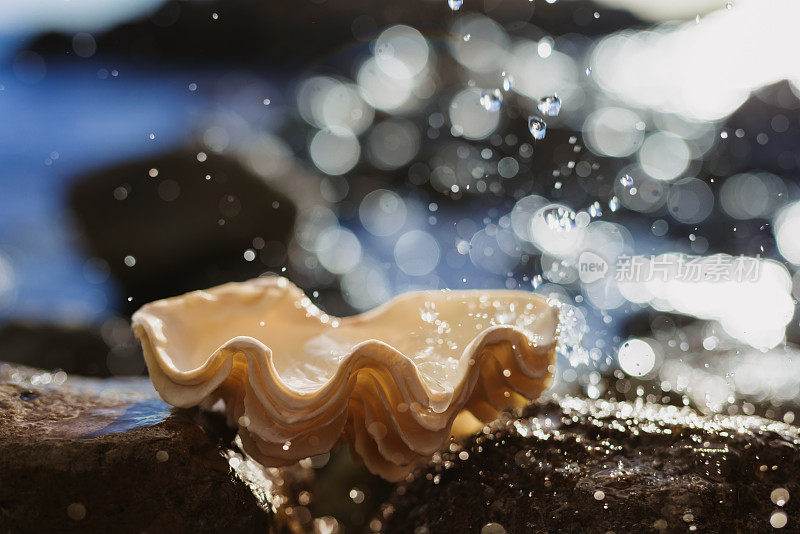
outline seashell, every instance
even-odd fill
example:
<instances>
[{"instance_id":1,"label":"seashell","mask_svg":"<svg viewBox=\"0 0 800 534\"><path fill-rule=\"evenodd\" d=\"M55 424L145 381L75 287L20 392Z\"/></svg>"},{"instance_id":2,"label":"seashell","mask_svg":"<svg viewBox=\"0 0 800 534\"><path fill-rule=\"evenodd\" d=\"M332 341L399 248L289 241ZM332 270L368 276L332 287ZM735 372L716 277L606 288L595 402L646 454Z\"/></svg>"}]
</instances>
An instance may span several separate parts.
<instances>
[{"instance_id":1,"label":"seashell","mask_svg":"<svg viewBox=\"0 0 800 534\"><path fill-rule=\"evenodd\" d=\"M279 466L327 452L340 443L348 443L371 471L393 481L404 477L415 465L431 456L448 439L456 415L466 410L485 422L495 419L498 413L523 399L534 399L550 384L557 337L558 311L539 296L524 291L425 291L404 294L377 308L357 316L340 318L324 314L295 286L283 277L270 276L239 283L231 283L146 304L132 316L133 331L141 343L153 385L165 401L177 407L210 406L223 399L229 425L237 425L246 451L264 465Z\"/></svg>"}]
</instances>

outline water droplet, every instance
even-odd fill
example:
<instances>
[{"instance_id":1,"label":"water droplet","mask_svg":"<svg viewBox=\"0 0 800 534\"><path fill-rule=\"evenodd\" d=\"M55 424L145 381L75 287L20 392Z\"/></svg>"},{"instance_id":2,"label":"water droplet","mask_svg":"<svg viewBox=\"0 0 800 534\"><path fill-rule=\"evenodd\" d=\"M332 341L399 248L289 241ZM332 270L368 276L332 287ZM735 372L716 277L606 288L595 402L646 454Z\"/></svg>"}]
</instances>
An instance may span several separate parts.
<instances>
[{"instance_id":1,"label":"water droplet","mask_svg":"<svg viewBox=\"0 0 800 534\"><path fill-rule=\"evenodd\" d=\"M86 515L86 507L81 503L72 503L67 506L67 514L70 519L77 521L84 519Z\"/></svg>"},{"instance_id":2,"label":"water droplet","mask_svg":"<svg viewBox=\"0 0 800 534\"><path fill-rule=\"evenodd\" d=\"M575 212L570 209L563 206L552 206L543 210L542 215L548 227L555 230L569 231L575 227L575 220L576 216Z\"/></svg>"},{"instance_id":3,"label":"water droplet","mask_svg":"<svg viewBox=\"0 0 800 534\"><path fill-rule=\"evenodd\" d=\"M729 1L725 3L725 8L729 10L732 9L733 5L733 2L731 1Z\"/></svg>"},{"instance_id":4,"label":"water droplet","mask_svg":"<svg viewBox=\"0 0 800 534\"><path fill-rule=\"evenodd\" d=\"M363 491L357 488L352 488L349 493L349 497L357 504L359 504L363 502L365 498L365 495Z\"/></svg>"},{"instance_id":5,"label":"water droplet","mask_svg":"<svg viewBox=\"0 0 800 534\"><path fill-rule=\"evenodd\" d=\"M505 534L506 532L503 526L497 523L491 522L485 524L481 529L480 534Z\"/></svg>"},{"instance_id":6,"label":"water droplet","mask_svg":"<svg viewBox=\"0 0 800 534\"><path fill-rule=\"evenodd\" d=\"M482 106L488 111L499 111L502 103L502 93L497 89L492 90L484 90L481 95L480 100Z\"/></svg>"},{"instance_id":7,"label":"water droplet","mask_svg":"<svg viewBox=\"0 0 800 534\"><path fill-rule=\"evenodd\" d=\"M602 216L602 208L599 202L595 201L589 208L589 214L594 218Z\"/></svg>"},{"instance_id":8,"label":"water droplet","mask_svg":"<svg viewBox=\"0 0 800 534\"><path fill-rule=\"evenodd\" d=\"M515 82L513 75L504 73L503 71L502 76L502 86L503 90L507 92L513 89Z\"/></svg>"},{"instance_id":9,"label":"water droplet","mask_svg":"<svg viewBox=\"0 0 800 534\"><path fill-rule=\"evenodd\" d=\"M773 503L779 506L784 506L789 499L789 492L784 488L777 488L771 492L770 497Z\"/></svg>"},{"instance_id":10,"label":"water droplet","mask_svg":"<svg viewBox=\"0 0 800 534\"><path fill-rule=\"evenodd\" d=\"M212 19L214 20L218 20L219 16L218 13L214 12L213 14L212 12Z\"/></svg>"},{"instance_id":11,"label":"water droplet","mask_svg":"<svg viewBox=\"0 0 800 534\"><path fill-rule=\"evenodd\" d=\"M775 511L770 518L770 525L776 529L785 527L788 521L788 517L784 512L780 511Z\"/></svg>"},{"instance_id":12,"label":"water droplet","mask_svg":"<svg viewBox=\"0 0 800 534\"><path fill-rule=\"evenodd\" d=\"M266 98L262 101L263 105L268 106L271 102L272 101L268 98Z\"/></svg>"},{"instance_id":13,"label":"water droplet","mask_svg":"<svg viewBox=\"0 0 800 534\"><path fill-rule=\"evenodd\" d=\"M556 116L559 114L561 107L561 101L557 95L542 97L538 102L537 106L540 112L547 116Z\"/></svg>"},{"instance_id":14,"label":"water droplet","mask_svg":"<svg viewBox=\"0 0 800 534\"><path fill-rule=\"evenodd\" d=\"M617 196L613 196L609 201L609 208L612 212L616 212L619 208L620 206L620 202Z\"/></svg>"},{"instance_id":15,"label":"water droplet","mask_svg":"<svg viewBox=\"0 0 800 534\"><path fill-rule=\"evenodd\" d=\"M592 68L589 66L587 66L585 70L585 72L586 76L590 76L592 72Z\"/></svg>"},{"instance_id":16,"label":"water droplet","mask_svg":"<svg viewBox=\"0 0 800 534\"><path fill-rule=\"evenodd\" d=\"M528 120L528 127L530 132L534 139L539 140L544 139L546 132L546 124L542 118L537 116L530 116Z\"/></svg>"},{"instance_id":17,"label":"water droplet","mask_svg":"<svg viewBox=\"0 0 800 534\"><path fill-rule=\"evenodd\" d=\"M438 318L439 314L436 310L436 306L433 302L427 301L429 302L425 302L424 307L420 309L420 315L421 319L427 323L433 323Z\"/></svg>"},{"instance_id":18,"label":"water droplet","mask_svg":"<svg viewBox=\"0 0 800 534\"><path fill-rule=\"evenodd\" d=\"M468 42L471 38L471 34L469 33L467 33L462 36L463 41Z\"/></svg>"},{"instance_id":19,"label":"water droplet","mask_svg":"<svg viewBox=\"0 0 800 534\"><path fill-rule=\"evenodd\" d=\"M634 180L629 174L625 174L619 178L620 184L624 186L625 187L629 187L633 185L634 184Z\"/></svg>"},{"instance_id":20,"label":"water droplet","mask_svg":"<svg viewBox=\"0 0 800 534\"><path fill-rule=\"evenodd\" d=\"M448 5L452 11L457 11L461 8L463 4L463 0L448 0Z\"/></svg>"},{"instance_id":21,"label":"water droplet","mask_svg":"<svg viewBox=\"0 0 800 534\"><path fill-rule=\"evenodd\" d=\"M590 214L584 211L576 213L576 226L583 228L587 227L591 221L591 218Z\"/></svg>"}]
</instances>

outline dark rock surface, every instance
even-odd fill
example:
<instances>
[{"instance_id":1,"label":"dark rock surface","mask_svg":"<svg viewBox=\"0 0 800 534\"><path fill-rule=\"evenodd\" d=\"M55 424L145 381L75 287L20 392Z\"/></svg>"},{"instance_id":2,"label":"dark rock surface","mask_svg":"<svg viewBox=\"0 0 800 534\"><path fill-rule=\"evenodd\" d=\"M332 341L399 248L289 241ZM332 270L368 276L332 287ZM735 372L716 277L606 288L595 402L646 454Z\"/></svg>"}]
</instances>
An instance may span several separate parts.
<instances>
[{"instance_id":1,"label":"dark rock surface","mask_svg":"<svg viewBox=\"0 0 800 534\"><path fill-rule=\"evenodd\" d=\"M353 458L348 447L340 447L328 455L314 458L315 474L309 509L318 522L325 521L327 525L335 525L339 530L331 532L357 533L369 531L375 512L379 506L390 494L393 484L369 472L361 462Z\"/></svg>"},{"instance_id":2,"label":"dark rock surface","mask_svg":"<svg viewBox=\"0 0 800 534\"><path fill-rule=\"evenodd\" d=\"M449 451L437 456L430 467L398 487L382 509L380 529L388 533L482 532L486 534L533 532L741 532L800 531L800 428L752 416L706 418L687 409L643 403L597 401L563 398L531 405L519 418L507 416L463 443L453 443Z\"/></svg>"},{"instance_id":3,"label":"dark rock surface","mask_svg":"<svg viewBox=\"0 0 800 534\"><path fill-rule=\"evenodd\" d=\"M132 297L129 312L145 302L230 281L250 278L283 264L297 209L290 200L233 158L204 152L199 148L195 150L182 150L109 168L79 179L71 190L71 205L91 251L108 263L110 271L121 283L127 296ZM258 259L248 262L243 256L246 249L258 249Z\"/></svg>"},{"instance_id":4,"label":"dark rock surface","mask_svg":"<svg viewBox=\"0 0 800 534\"><path fill-rule=\"evenodd\" d=\"M252 0L218 0L199 3L173 0L165 3L152 13L121 25L97 36L98 51L119 58L142 62L155 57L161 62L178 59L228 64L245 63L302 70L309 61L319 61L320 56L342 56L331 52L344 44L374 38L380 29L392 24L409 24L421 29L426 27L441 28L451 25L456 17L445 0L424 0L414 4L372 2L368 0L340 0L336 2L317 0L299 0L289 3L265 3ZM564 5L512 0L494 0L473 5L465 4L462 13L480 11L503 24L532 20L549 34L559 35L578 28L586 35L603 34L638 22L635 17L626 12L602 8L585 0L577 0ZM71 51L70 37L50 33L38 39L31 48L43 53ZM599 9L603 16L594 19L593 13Z\"/></svg>"},{"instance_id":5,"label":"dark rock surface","mask_svg":"<svg viewBox=\"0 0 800 534\"><path fill-rule=\"evenodd\" d=\"M131 333L129 320L111 317L98 326L61 324L25 321L13 321L0 325L0 360L45 369L57 369L86 376L127 376L142 375L146 370L140 346Z\"/></svg>"},{"instance_id":6,"label":"dark rock surface","mask_svg":"<svg viewBox=\"0 0 800 534\"><path fill-rule=\"evenodd\" d=\"M295 496L310 482L310 470L301 466L278 469L262 469L239 450L232 434L219 416L194 410L174 410L157 398L147 379L86 379L0 364L0 531L7 532L299 532L303 530L292 511Z\"/></svg>"}]
</instances>

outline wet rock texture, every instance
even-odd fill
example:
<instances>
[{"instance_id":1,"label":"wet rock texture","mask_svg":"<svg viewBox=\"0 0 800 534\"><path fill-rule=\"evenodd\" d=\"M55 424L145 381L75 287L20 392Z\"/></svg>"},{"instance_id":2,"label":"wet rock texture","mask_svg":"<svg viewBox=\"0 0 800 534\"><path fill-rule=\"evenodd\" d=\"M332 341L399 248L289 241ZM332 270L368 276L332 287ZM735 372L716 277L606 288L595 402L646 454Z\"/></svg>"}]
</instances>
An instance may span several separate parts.
<instances>
[{"instance_id":1,"label":"wet rock texture","mask_svg":"<svg viewBox=\"0 0 800 534\"><path fill-rule=\"evenodd\" d=\"M100 328L82 325L24 321L12 321L0 325L0 353L4 361L40 368L57 368L69 373L74 373L85 376L130 376L144 374L145 366L141 348L131 333L129 320L118 317L107 319Z\"/></svg>"},{"instance_id":2,"label":"wet rock texture","mask_svg":"<svg viewBox=\"0 0 800 534\"><path fill-rule=\"evenodd\" d=\"M485 534L536 532L749 532L800 532L800 441L797 427L752 416L708 418L686 409L651 404L583 400L563 398L530 405L519 418L505 417L463 443L453 443L449 451L437 456L427 471L416 474L411 481L398 487L380 512L380 528L387 533L481 532Z\"/></svg>"},{"instance_id":3,"label":"wet rock texture","mask_svg":"<svg viewBox=\"0 0 800 534\"><path fill-rule=\"evenodd\" d=\"M173 0L163 3L158 10L97 36L98 49L107 51L115 56L139 63L150 58L176 60L232 63L243 61L272 68L282 66L290 72L307 68L308 63L330 55L330 51L344 44L350 45L356 39L363 42L376 35L379 29L396 24L431 27L450 26L455 15L444 1L421 4L426 8L420 10L416 4L394 3L386 4L360 0L343 0L333 3L305 0L289 4L265 4L248 0L216 0L198 4ZM639 21L625 11L601 10L604 15L597 20L591 16L598 6L583 0L561 5L556 3L541 11L531 2L518 2L511 0L496 0L481 6L482 11L503 25L530 19L535 12L538 24L546 33L557 35L576 31L576 22L587 35L605 35L621 27L627 27ZM68 37L52 34L39 38L32 48L41 51L72 51ZM212 13L219 13L219 19L212 18ZM303 32L304 39L295 38Z\"/></svg>"},{"instance_id":4,"label":"wet rock texture","mask_svg":"<svg viewBox=\"0 0 800 534\"><path fill-rule=\"evenodd\" d=\"M233 442L234 436L219 417L193 410L174 410L155 397L147 379L74 379L63 373L47 373L0 363L0 531L5 532L301 532L300 526L291 515L292 498L309 482L309 470L299 466L283 469L263 469L243 454Z\"/></svg>"}]
</instances>

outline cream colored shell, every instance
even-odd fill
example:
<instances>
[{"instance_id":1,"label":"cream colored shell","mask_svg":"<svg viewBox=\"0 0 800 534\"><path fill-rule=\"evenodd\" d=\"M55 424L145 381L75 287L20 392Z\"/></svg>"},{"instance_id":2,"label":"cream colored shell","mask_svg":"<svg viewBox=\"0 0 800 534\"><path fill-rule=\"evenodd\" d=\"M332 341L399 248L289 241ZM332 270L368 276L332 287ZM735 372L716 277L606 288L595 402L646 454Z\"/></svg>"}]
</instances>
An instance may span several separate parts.
<instances>
[{"instance_id":1,"label":"cream colored shell","mask_svg":"<svg viewBox=\"0 0 800 534\"><path fill-rule=\"evenodd\" d=\"M165 401L177 407L210 406L223 399L229 423L237 426L246 451L264 465L284 465L331 450L337 443L347 442L371 471L393 481L403 477L420 461L428 458L448 439L455 416L465 409L486 422L520 398L534 399L549 385L555 350L558 319L557 310L540 297L524 291L429 291L404 294L369 312L343 319L324 314L295 286L282 277L272 276L234 283L146 304L133 315L133 330L142 344L152 383Z\"/></svg>"}]
</instances>

